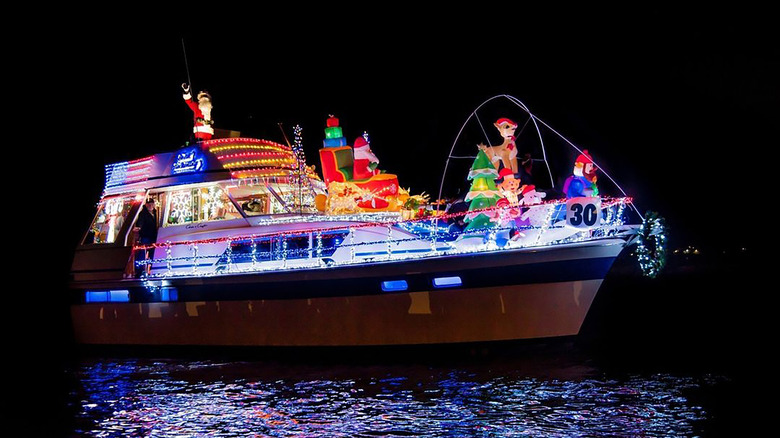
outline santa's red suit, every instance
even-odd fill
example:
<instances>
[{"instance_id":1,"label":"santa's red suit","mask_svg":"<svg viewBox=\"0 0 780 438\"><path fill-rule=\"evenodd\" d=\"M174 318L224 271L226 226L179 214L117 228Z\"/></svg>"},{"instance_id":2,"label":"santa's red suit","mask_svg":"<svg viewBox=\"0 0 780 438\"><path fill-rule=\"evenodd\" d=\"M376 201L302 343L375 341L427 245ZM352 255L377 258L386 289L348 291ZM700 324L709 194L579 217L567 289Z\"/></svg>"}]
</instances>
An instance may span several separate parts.
<instances>
[{"instance_id":1,"label":"santa's red suit","mask_svg":"<svg viewBox=\"0 0 780 438\"><path fill-rule=\"evenodd\" d=\"M353 179L358 180L367 179L375 175L379 175L380 171L376 167L372 170L370 166L371 163L379 163L378 159L371 150L368 142L361 136L356 139L353 148Z\"/></svg>"},{"instance_id":2,"label":"santa's red suit","mask_svg":"<svg viewBox=\"0 0 780 438\"><path fill-rule=\"evenodd\" d=\"M211 99L209 94L204 92L199 93L197 102L193 100L191 95L189 92L185 92L183 96L187 105L188 105L193 112L194 118L194 124L193 131L195 138L199 141L210 140L214 133L212 126L213 122L211 118Z\"/></svg>"}]
</instances>

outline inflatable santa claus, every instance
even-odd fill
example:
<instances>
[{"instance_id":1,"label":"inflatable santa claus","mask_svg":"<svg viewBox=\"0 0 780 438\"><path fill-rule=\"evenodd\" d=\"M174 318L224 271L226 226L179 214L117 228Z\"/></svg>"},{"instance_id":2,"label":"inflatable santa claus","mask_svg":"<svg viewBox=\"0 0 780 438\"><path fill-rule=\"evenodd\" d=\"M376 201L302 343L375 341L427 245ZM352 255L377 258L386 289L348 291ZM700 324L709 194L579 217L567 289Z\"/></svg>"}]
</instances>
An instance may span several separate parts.
<instances>
[{"instance_id":1,"label":"inflatable santa claus","mask_svg":"<svg viewBox=\"0 0 780 438\"><path fill-rule=\"evenodd\" d=\"M380 174L380 172L377 168L379 160L371 150L370 143L362 136L356 139L354 143L353 150L354 157L353 162L353 180L359 180L371 178L372 176Z\"/></svg>"},{"instance_id":2,"label":"inflatable santa claus","mask_svg":"<svg viewBox=\"0 0 780 438\"><path fill-rule=\"evenodd\" d=\"M197 96L197 103L192 97L189 84L184 83L182 86L184 92L183 97L186 103L193 112L194 122L193 133L195 138L198 142L211 139L214 133L213 124L211 117L212 106L211 97L207 91L201 91Z\"/></svg>"}]
</instances>

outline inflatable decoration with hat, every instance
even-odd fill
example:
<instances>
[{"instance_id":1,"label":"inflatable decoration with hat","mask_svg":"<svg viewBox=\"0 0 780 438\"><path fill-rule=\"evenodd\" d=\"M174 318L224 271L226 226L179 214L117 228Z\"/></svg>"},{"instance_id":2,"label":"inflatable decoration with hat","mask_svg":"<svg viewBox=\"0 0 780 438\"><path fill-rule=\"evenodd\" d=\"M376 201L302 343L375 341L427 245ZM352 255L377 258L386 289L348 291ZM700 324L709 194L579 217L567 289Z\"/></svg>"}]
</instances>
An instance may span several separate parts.
<instances>
[{"instance_id":1,"label":"inflatable decoration with hat","mask_svg":"<svg viewBox=\"0 0 780 438\"><path fill-rule=\"evenodd\" d=\"M329 214L340 214L360 212L399 211L408 197L408 192L400 188L396 174L381 173L377 168L379 161L371 150L368 138L362 136L356 139L354 148L342 144L346 144L337 118L330 114L326 122L326 138L319 153L323 171L323 180L327 183L328 198L316 200L318 209Z\"/></svg>"},{"instance_id":2,"label":"inflatable decoration with hat","mask_svg":"<svg viewBox=\"0 0 780 438\"><path fill-rule=\"evenodd\" d=\"M529 207L521 214L518 223L519 226L524 225L534 227L539 227L543 226L548 214L548 207L541 205L543 199L547 194L543 192L537 192L534 185L525 185L519 190L522 197L518 204Z\"/></svg>"},{"instance_id":3,"label":"inflatable decoration with hat","mask_svg":"<svg viewBox=\"0 0 780 438\"><path fill-rule=\"evenodd\" d=\"M596 173L597 168L592 158L587 149L584 149L575 161L572 175L568 177L564 183L563 190L568 199L579 197L597 197L599 193L596 183L597 179Z\"/></svg>"},{"instance_id":4,"label":"inflatable decoration with hat","mask_svg":"<svg viewBox=\"0 0 780 438\"><path fill-rule=\"evenodd\" d=\"M511 170L513 174L518 174L518 168L517 157L518 153L516 145L515 129L519 126L513 121L507 118L503 117L497 120L494 125L499 132L503 140L502 144L495 146L487 146L483 144L478 145L479 149L485 152L496 169L503 167Z\"/></svg>"},{"instance_id":5,"label":"inflatable decoration with hat","mask_svg":"<svg viewBox=\"0 0 780 438\"><path fill-rule=\"evenodd\" d=\"M502 168L498 174L500 182L496 185L502 196L508 201L508 205L518 205L519 198L518 197L518 190L520 187L520 180L516 179L514 173L509 168Z\"/></svg>"},{"instance_id":6,"label":"inflatable decoration with hat","mask_svg":"<svg viewBox=\"0 0 780 438\"><path fill-rule=\"evenodd\" d=\"M198 93L197 97L197 101L193 100L189 84L182 83L183 94L183 98L192 111L194 121L193 132L194 136L197 141L202 141L211 139L214 133L213 125L213 121L211 117L212 103L210 94L205 90Z\"/></svg>"},{"instance_id":7,"label":"inflatable decoration with hat","mask_svg":"<svg viewBox=\"0 0 780 438\"><path fill-rule=\"evenodd\" d=\"M380 172L377 168L380 161L372 151L370 147L370 143L367 138L369 135L365 134L355 139L353 148L354 158L354 169L353 171L354 179L367 179L379 174Z\"/></svg>"}]
</instances>

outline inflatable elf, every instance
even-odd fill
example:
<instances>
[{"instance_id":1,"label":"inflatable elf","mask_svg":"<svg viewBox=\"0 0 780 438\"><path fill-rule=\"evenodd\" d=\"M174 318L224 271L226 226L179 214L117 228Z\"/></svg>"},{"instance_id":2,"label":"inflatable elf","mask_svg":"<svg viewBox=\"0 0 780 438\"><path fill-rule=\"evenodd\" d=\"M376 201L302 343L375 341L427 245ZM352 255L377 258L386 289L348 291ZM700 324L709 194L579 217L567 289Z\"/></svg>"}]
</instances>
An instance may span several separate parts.
<instances>
[{"instance_id":1,"label":"inflatable elf","mask_svg":"<svg viewBox=\"0 0 780 438\"><path fill-rule=\"evenodd\" d=\"M573 170L572 175L568 177L564 183L563 190L566 195L567 199L579 197L598 197L599 193L596 183L597 179L596 173L597 168L586 148L576 159Z\"/></svg>"},{"instance_id":2,"label":"inflatable elf","mask_svg":"<svg viewBox=\"0 0 780 438\"><path fill-rule=\"evenodd\" d=\"M507 199L509 205L515 206L519 203L518 190L520 187L520 180L516 179L514 173L508 168L502 168L498 174L500 181L497 186L502 196Z\"/></svg>"}]
</instances>

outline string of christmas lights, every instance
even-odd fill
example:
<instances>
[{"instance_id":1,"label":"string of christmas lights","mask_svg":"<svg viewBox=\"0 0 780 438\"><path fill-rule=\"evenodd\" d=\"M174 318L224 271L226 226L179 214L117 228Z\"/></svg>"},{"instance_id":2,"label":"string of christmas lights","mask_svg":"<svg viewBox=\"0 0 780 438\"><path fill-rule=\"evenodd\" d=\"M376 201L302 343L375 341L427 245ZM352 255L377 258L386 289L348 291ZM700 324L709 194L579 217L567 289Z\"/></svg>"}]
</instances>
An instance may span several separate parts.
<instances>
[{"instance_id":1,"label":"string of christmas lights","mask_svg":"<svg viewBox=\"0 0 780 438\"><path fill-rule=\"evenodd\" d=\"M457 232L447 232L457 241L461 236L482 234L484 238L480 244L459 248L456 242L439 242L435 233L423 238L418 235L408 238L393 238L392 223L355 224L349 227L349 244L339 244L339 248L349 248L350 259L336 262L331 259L325 264L322 256L323 242L323 232L344 231L344 227L312 230L301 230L279 233L255 234L242 238L235 236L186 242L174 242L134 247L138 250L165 246L166 259L152 259L135 262L139 266L165 263L166 272L158 274L147 274L148 278L179 276L211 276L223 274L295 269L308 269L314 267L325 267L364 263L374 261L375 257L356 257L355 247L385 245L385 255L381 260L394 261L416 258L518 249L527 247L546 246L586 241L602 236L617 235L620 230L615 226L623 220L612 224L604 222L597 229L601 233L594 233L589 230L578 231L562 238L540 243L538 237L532 245L525 242L505 242L502 247L497 244L496 233L510 229L492 226ZM387 229L386 238L373 241L354 243L355 228L359 228L382 225ZM415 251L393 252L393 246L408 242L420 242L427 239L431 241L430 251L421 252ZM211 255L199 255L199 245L207 244L227 241L228 247L221 254ZM286 236L299 236L312 232L309 247L288 249ZM282 249L274 251L257 251L258 240L264 241L269 243L278 238ZM237 242L251 242L252 253L236 256L231 246ZM190 245L191 256L171 257L171 245ZM193 263L189 272L173 272L173 262L186 261ZM210 265L198 263L198 259L217 260L216 270L198 270L199 266L206 267ZM543 227L528 227L524 229L560 229L565 227L547 225ZM610 205L620 208L625 208L625 202L617 202ZM281 258L281 265L272 263L275 255ZM245 265L247 256L252 260L250 266L235 267L239 265ZM287 259L293 259L297 262L292 265L287 264ZM219 260L224 257L226 261L225 266L220 265ZM267 258L264 263L258 263L258 259ZM298 256L306 256L303 260ZM311 260L307 265L305 260Z\"/></svg>"},{"instance_id":2,"label":"string of christmas lights","mask_svg":"<svg viewBox=\"0 0 780 438\"><path fill-rule=\"evenodd\" d=\"M258 147L263 148L277 148L281 150L291 151L291 148L285 145L275 142L267 140L242 137L234 138L213 139L202 142L202 147L208 149L210 152L215 153L232 148L254 148Z\"/></svg>"},{"instance_id":3,"label":"string of christmas lights","mask_svg":"<svg viewBox=\"0 0 780 438\"><path fill-rule=\"evenodd\" d=\"M665 223L665 219L656 212L646 212L645 218L637 233L637 247L636 252L638 261L643 274L648 277L653 278L658 276L665 266L667 256L666 241L667 237L666 234L667 228Z\"/></svg>"},{"instance_id":4,"label":"string of christmas lights","mask_svg":"<svg viewBox=\"0 0 780 438\"><path fill-rule=\"evenodd\" d=\"M150 156L140 159L117 163L109 164L105 166L105 190L124 185L146 181L151 170L151 166L153 162L154 156Z\"/></svg>"},{"instance_id":5,"label":"string of christmas lights","mask_svg":"<svg viewBox=\"0 0 780 438\"><path fill-rule=\"evenodd\" d=\"M281 166L287 168L293 168L294 160L289 158L268 158L264 159L255 159L238 161L226 163L223 163L223 167L226 169L240 168L254 166L258 166L277 167Z\"/></svg>"},{"instance_id":6,"label":"string of christmas lights","mask_svg":"<svg viewBox=\"0 0 780 438\"><path fill-rule=\"evenodd\" d=\"M282 153L273 151L275 152L241 152L223 155L218 155L218 159L222 160L226 160L239 158L256 157L281 157L283 158L288 157L288 153Z\"/></svg>"},{"instance_id":7,"label":"string of christmas lights","mask_svg":"<svg viewBox=\"0 0 780 438\"><path fill-rule=\"evenodd\" d=\"M315 248L301 248L289 250L284 247L279 251L269 251L257 252L253 249L251 267L234 267L245 262L234 262L219 266L213 271L199 271L198 267L206 267L210 264L202 264L197 261L203 259L221 259L224 255L199 255L197 245L192 246L193 257L179 257L168 260L158 259L149 259L135 263L140 266L165 262L168 267L172 261L191 261L193 264L189 273L176 273L176 277L193 276L206 277L229 274L300 269L310 269L314 267L330 267L364 263L377 261L376 257L368 256L360 258L355 258L355 247L366 246L376 247L384 243L375 241L340 246L345 247L350 245L351 260L337 262L329 259L327 263L323 263L322 250L322 243L320 239ZM482 244L459 249L451 243L446 243L430 252L409 252L393 253L390 244L399 244L405 242L420 241L416 238L388 240L387 244L386 255L378 260L398 261L448 255L460 255L474 253L521 249L527 247L549 246L587 241L590 234L585 230L561 239L557 239L541 245L533 245L521 246L508 244L503 247L498 246L494 237L486 237ZM160 274L145 274L147 278L167 278L175 275L169 266L168 271ZM488 233L502 230L492 227L475 230L461 234L471 234L475 232ZM257 255L268 256L267 261L261 265L257 263ZM287 259L294 259L300 263L294 265L287 265ZM313 251L317 255L313 258L308 258ZM307 255L303 260L298 255ZM272 258L281 256L281 260ZM302 262L309 260L308 264Z\"/></svg>"},{"instance_id":8,"label":"string of christmas lights","mask_svg":"<svg viewBox=\"0 0 780 438\"><path fill-rule=\"evenodd\" d=\"M187 245L196 243L205 244L223 242L229 239L246 239L259 237L282 236L298 235L308 233L325 232L343 230L345 226L332 226L327 227L304 229L299 229L291 231L281 231L257 234L253 234L248 236L237 236L172 242L173 245ZM433 220L440 221L459 217L474 212L494 212L508 207L494 207L496 206L469 212L447 213L435 216L431 218L420 218L405 220L397 220L401 215L395 215L395 224L403 222L407 223L424 222ZM617 205L626 204L631 202L631 198L602 198L602 209L608 208ZM357 229L364 228L382 226L386 226L388 221L373 221L349 225L349 227ZM138 245L133 248L137 250L158 248L166 246L168 242L143 245ZM542 205L559 205L566 202L565 200L552 200L529 205L531 207ZM352 215L353 220L359 220L361 215ZM315 222L320 222L324 219L320 215ZM333 218L329 217L328 220L341 220L341 218ZM298 218L294 218L291 222L297 222ZM372 216L368 214L368 219Z\"/></svg>"},{"instance_id":9,"label":"string of christmas lights","mask_svg":"<svg viewBox=\"0 0 780 438\"><path fill-rule=\"evenodd\" d=\"M310 210L315 210L314 203L316 193L310 179L309 173L311 173L306 165L306 160L305 153L303 148L302 129L300 125L296 125L293 129L294 135L294 139L292 147L298 165L295 174L299 190L299 195L298 204L302 207L306 207ZM303 192L305 187L305 195Z\"/></svg>"},{"instance_id":10,"label":"string of christmas lights","mask_svg":"<svg viewBox=\"0 0 780 438\"><path fill-rule=\"evenodd\" d=\"M292 174L292 170L281 170L278 168L255 168L251 169L244 169L231 172L231 177L236 179L255 178L282 177L288 177ZM288 179L283 182L288 182Z\"/></svg>"}]
</instances>

